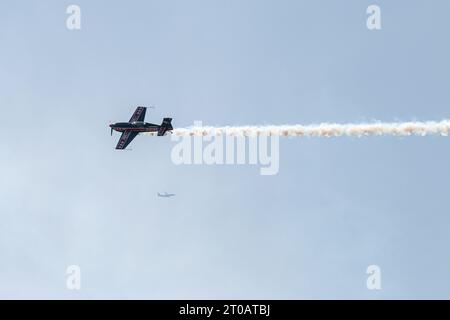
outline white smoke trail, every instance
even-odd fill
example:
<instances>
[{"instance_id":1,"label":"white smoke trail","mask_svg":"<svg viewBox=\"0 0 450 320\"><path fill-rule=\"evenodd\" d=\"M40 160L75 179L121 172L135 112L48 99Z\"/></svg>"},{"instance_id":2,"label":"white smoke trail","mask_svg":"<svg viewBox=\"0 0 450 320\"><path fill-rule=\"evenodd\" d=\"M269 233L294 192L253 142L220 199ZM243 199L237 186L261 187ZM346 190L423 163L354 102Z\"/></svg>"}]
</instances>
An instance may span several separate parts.
<instances>
[{"instance_id":1,"label":"white smoke trail","mask_svg":"<svg viewBox=\"0 0 450 320\"><path fill-rule=\"evenodd\" d=\"M325 123L314 125L280 125L258 126L227 126L223 127L205 126L173 129L172 134L179 136L198 136L219 135L242 136L274 135L279 136L291 136L328 137L351 136L357 137L390 135L391 136L410 136L412 135L423 136L432 134L435 135L447 136L450 131L450 120L443 120L439 122L430 121L424 122L403 122L381 123L345 124Z\"/></svg>"}]
</instances>

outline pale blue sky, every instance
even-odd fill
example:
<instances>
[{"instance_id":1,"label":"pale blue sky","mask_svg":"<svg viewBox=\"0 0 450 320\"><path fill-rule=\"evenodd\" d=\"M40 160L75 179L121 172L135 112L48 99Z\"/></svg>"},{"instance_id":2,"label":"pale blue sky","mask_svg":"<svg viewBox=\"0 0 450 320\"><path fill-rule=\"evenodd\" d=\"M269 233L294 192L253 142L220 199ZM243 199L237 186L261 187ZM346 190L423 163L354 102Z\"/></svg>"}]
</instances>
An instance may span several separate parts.
<instances>
[{"instance_id":1,"label":"pale blue sky","mask_svg":"<svg viewBox=\"0 0 450 320\"><path fill-rule=\"evenodd\" d=\"M280 139L280 174L260 177L258 166L175 166L169 157L173 144L168 138L136 137L130 153L113 150L119 135L109 136L108 121L128 120L136 105L158 105L148 113L147 120L159 122L163 116L172 116L174 126L188 126L198 119L209 125L228 125L415 120L438 120L450 117L449 1L344 1L223 1L69 1L5 1L0 2L0 132L3 139L0 161L0 298L10 298L450 298L449 217L450 140L444 137L389 137L320 139L316 138ZM366 7L377 3L382 9L382 31L369 31L366 27ZM82 267L82 291L66 290L66 266L76 264ZM366 288L366 268L373 263L382 267L382 291L371 291ZM82 30L66 30L67 5L78 4L82 11ZM156 192L176 192L174 199L156 198Z\"/></svg>"}]
</instances>

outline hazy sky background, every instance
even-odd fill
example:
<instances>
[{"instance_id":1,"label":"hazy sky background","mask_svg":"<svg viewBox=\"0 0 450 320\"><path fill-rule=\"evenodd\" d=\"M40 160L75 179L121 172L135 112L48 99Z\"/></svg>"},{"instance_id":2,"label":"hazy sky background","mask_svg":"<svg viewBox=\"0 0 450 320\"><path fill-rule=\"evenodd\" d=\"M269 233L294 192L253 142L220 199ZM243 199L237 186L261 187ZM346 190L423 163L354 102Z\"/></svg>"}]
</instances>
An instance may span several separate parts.
<instances>
[{"instance_id":1,"label":"hazy sky background","mask_svg":"<svg viewBox=\"0 0 450 320\"><path fill-rule=\"evenodd\" d=\"M127 121L137 105L158 106L147 113L147 121L159 123L164 116L172 116L174 126L188 126L198 119L209 125L306 124L328 121L335 122L438 120L450 117L450 82L449 1L339 1L262 1L258 0L184 1L20 1L2 0L0 4L0 132L3 139L0 154L0 298L390 298L450 298L450 210L450 137L295 138L280 140L280 168L278 176L260 176L258 166L174 166L169 155L174 144L170 139L139 136L132 143L132 152L113 150L120 135L109 136L109 121ZM82 30L69 32L66 27L66 7L77 3L82 9ZM366 27L366 7L377 3L382 9L382 31L369 31ZM372 264L381 266L383 290L373 291L366 289L366 267ZM82 290L72 292L66 288L66 267L73 264L81 266ZM176 192L176 198L157 198L156 192Z\"/></svg>"}]
</instances>

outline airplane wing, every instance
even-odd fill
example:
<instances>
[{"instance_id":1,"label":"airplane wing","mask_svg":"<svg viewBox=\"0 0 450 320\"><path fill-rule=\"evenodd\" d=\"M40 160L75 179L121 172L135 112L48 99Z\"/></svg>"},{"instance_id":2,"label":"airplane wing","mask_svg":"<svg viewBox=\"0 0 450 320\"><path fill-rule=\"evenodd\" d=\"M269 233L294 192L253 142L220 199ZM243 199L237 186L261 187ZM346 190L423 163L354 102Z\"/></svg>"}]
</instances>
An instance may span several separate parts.
<instances>
[{"instance_id":1,"label":"airplane wing","mask_svg":"<svg viewBox=\"0 0 450 320\"><path fill-rule=\"evenodd\" d=\"M124 131L126 132L123 132L117 144L116 149L117 149L121 150L126 148L129 144L138 134L138 132L128 131Z\"/></svg>"},{"instance_id":2,"label":"airplane wing","mask_svg":"<svg viewBox=\"0 0 450 320\"><path fill-rule=\"evenodd\" d=\"M129 122L142 121L144 121L146 112L146 108L144 107L137 107L137 108L130 119Z\"/></svg>"}]
</instances>

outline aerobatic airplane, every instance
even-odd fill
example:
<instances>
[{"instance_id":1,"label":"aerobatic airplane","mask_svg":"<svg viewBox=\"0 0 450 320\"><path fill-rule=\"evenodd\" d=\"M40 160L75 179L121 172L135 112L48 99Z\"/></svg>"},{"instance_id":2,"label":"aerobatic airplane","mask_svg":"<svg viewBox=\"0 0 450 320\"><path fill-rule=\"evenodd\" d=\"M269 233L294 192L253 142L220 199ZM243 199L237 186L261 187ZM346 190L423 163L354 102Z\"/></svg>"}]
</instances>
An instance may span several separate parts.
<instances>
[{"instance_id":1,"label":"aerobatic airplane","mask_svg":"<svg viewBox=\"0 0 450 320\"><path fill-rule=\"evenodd\" d=\"M157 132L157 136L163 136L169 131L173 130L172 123L171 125L172 118L163 118L162 124L160 125L144 122L147 107L143 107L139 106L135 111L129 121L130 122L121 122L110 124L111 132L111 136L114 130L122 133L122 134L117 144L116 149L122 150L126 148L129 144L139 133L144 132Z\"/></svg>"}]
</instances>

